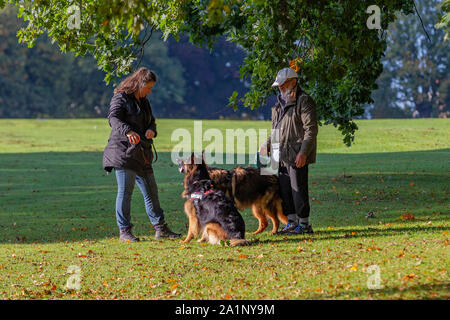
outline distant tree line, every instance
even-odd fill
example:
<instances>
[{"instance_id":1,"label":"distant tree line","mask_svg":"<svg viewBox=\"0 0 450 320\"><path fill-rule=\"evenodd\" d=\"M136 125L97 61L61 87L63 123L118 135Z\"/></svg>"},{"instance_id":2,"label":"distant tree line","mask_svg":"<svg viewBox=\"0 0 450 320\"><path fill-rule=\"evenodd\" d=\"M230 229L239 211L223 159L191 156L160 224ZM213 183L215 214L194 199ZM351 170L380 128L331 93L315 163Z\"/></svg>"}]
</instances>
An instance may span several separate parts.
<instances>
[{"instance_id":1,"label":"distant tree line","mask_svg":"<svg viewBox=\"0 0 450 320\"><path fill-rule=\"evenodd\" d=\"M423 27L417 15L404 16L399 14L397 20L389 26L387 48L382 62L384 67L383 72L377 81L379 89L373 92L374 105L370 106L369 112L373 118L437 117L450 118L450 39L445 40L445 29L438 29L434 26L439 20L441 0L416 0L417 8L423 21Z\"/></svg>"},{"instance_id":2,"label":"distant tree line","mask_svg":"<svg viewBox=\"0 0 450 320\"><path fill-rule=\"evenodd\" d=\"M104 81L104 72L98 69L96 61L90 57L76 57L72 54L63 54L46 38L39 38L34 47L30 48L23 44L19 44L16 35L18 28L25 23L17 17L17 10L13 7L7 7L0 11L0 118L56 118L105 117L108 111L110 100L113 94L114 84L106 85ZM169 38L165 43L161 38L161 34L155 32L151 41L147 46L140 64L154 70L158 76L158 81L150 98L155 114L160 117L217 119L221 117L232 118L255 118L265 114L266 119L270 114L270 108L263 108L254 113L244 109L235 112L227 106L230 95L237 89L245 92L248 84L239 78L239 67L244 57L243 51L223 38L217 42L212 52L208 49L194 46L188 42L187 37L181 37L179 41ZM116 83L122 79L116 79Z\"/></svg>"},{"instance_id":3,"label":"distant tree line","mask_svg":"<svg viewBox=\"0 0 450 320\"><path fill-rule=\"evenodd\" d=\"M72 54L63 54L46 38L39 38L32 49L18 43L16 34L23 21L17 17L17 9L6 6L0 13L0 118L59 118L104 117L107 113L114 86L105 84L103 71L99 70L96 62L92 57L77 58ZM177 41L170 37L165 43L156 31L146 49L140 65L156 70L159 79L150 99L157 117L214 119L223 118L270 119L270 106L276 100L272 96L267 106L254 110L240 107L236 113L227 105L234 90L245 93L250 84L240 78L239 69L245 57L244 51L222 37L215 44L213 50L193 46L184 35ZM399 15L396 21L392 23L387 34L388 46L382 61L384 69L377 81L379 89L372 92L373 104L366 107L366 114L373 118L436 117L450 117L450 91L449 67L450 59L449 40L444 41L444 30L433 28L438 19L438 0L420 0L416 3L431 41L428 40L417 16L411 15L405 16Z\"/></svg>"}]
</instances>

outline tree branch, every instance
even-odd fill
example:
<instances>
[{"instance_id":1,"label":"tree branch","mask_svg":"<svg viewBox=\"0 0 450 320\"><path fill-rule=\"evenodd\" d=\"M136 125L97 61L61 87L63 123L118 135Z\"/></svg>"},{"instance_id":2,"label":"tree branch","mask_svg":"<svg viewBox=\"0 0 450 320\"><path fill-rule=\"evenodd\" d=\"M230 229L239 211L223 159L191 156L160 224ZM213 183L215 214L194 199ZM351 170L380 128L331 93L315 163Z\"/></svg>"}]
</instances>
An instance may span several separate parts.
<instances>
[{"instance_id":1,"label":"tree branch","mask_svg":"<svg viewBox=\"0 0 450 320\"><path fill-rule=\"evenodd\" d=\"M419 17L419 18L421 22L422 27L425 33L426 34L429 41L430 43L431 41L431 40L428 33L427 32L425 28L421 17L418 11L414 0L413 2L415 9L416 12Z\"/></svg>"}]
</instances>

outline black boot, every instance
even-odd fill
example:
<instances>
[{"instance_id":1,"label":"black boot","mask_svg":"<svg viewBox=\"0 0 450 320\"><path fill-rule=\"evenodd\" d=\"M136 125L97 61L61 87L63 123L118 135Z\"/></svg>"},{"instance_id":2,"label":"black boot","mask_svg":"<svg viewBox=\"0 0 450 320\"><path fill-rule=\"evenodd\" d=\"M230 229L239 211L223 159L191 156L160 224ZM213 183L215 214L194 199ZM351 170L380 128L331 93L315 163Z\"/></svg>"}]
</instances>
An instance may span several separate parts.
<instances>
[{"instance_id":1,"label":"black boot","mask_svg":"<svg viewBox=\"0 0 450 320\"><path fill-rule=\"evenodd\" d=\"M161 239L166 238L173 239L181 237L181 234L178 234L171 231L165 222L163 222L159 224L154 226L155 230L156 230L155 239Z\"/></svg>"},{"instance_id":2,"label":"black boot","mask_svg":"<svg viewBox=\"0 0 450 320\"><path fill-rule=\"evenodd\" d=\"M135 237L131 232L131 227L128 228L120 229L120 236L119 240L123 242L136 242L140 241L139 238Z\"/></svg>"}]
</instances>

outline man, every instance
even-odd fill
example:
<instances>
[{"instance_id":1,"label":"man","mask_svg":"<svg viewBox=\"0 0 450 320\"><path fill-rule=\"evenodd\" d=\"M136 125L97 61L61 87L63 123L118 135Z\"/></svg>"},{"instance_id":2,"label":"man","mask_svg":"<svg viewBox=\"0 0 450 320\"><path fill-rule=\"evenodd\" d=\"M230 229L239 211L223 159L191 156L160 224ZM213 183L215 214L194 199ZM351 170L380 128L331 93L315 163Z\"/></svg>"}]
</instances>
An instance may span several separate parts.
<instances>
[{"instance_id":1,"label":"man","mask_svg":"<svg viewBox=\"0 0 450 320\"><path fill-rule=\"evenodd\" d=\"M309 222L310 210L308 188L308 165L316 161L316 152L318 128L316 106L312 98L299 87L297 82L298 76L296 72L288 67L279 71L272 86L279 88L278 102L272 109L272 136L275 129L279 129L279 143L271 143L271 137L260 148L260 154L264 156L270 151L274 159L280 158L278 171L283 210L284 214L287 215L289 223L279 233L292 234L314 233L312 227Z\"/></svg>"}]
</instances>

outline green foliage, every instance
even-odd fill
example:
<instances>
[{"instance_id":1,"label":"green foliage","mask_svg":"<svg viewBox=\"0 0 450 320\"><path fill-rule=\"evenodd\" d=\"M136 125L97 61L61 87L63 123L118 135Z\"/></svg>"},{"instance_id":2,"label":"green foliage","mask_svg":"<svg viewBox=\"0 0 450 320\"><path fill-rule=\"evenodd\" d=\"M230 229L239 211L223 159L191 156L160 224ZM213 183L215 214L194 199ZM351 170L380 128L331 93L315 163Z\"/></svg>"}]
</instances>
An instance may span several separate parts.
<instances>
[{"instance_id":1,"label":"green foliage","mask_svg":"<svg viewBox=\"0 0 450 320\"><path fill-rule=\"evenodd\" d=\"M353 140L357 125L351 120L364 114L363 105L371 102L370 93L376 86L375 82L382 70L381 60L386 46L385 37L380 37L377 30L369 30L366 25L367 15L367 3L360 1L282 1L219 1L229 6L229 10L223 10L223 17L212 24L209 12L200 10L203 3L191 7L191 14L198 13L199 18L186 21L186 30L190 30L192 41L196 43L209 43L216 34L226 33L230 40L242 46L248 52L240 75L251 79L250 91L238 101L234 95L230 103L235 107L239 102L248 107L255 108L263 104L270 95L274 93L270 87L277 70L290 65L299 69L300 83L313 97L318 105L320 118L326 124L333 124L345 135L344 142L349 146ZM374 1L381 9L381 25L384 30L395 18L394 12L399 11L406 13L412 12L413 1ZM217 0L211 3L219 5Z\"/></svg>"},{"instance_id":2,"label":"green foliage","mask_svg":"<svg viewBox=\"0 0 450 320\"><path fill-rule=\"evenodd\" d=\"M449 40L450 30L450 0L445 0L441 3L440 7L442 11L440 22L436 24L436 28L443 28L446 34L444 40L447 41Z\"/></svg>"},{"instance_id":3,"label":"green foliage","mask_svg":"<svg viewBox=\"0 0 450 320\"><path fill-rule=\"evenodd\" d=\"M73 12L68 11L72 1L49 0L43 1L8 1L20 7L20 15L30 23L19 32L19 39L32 46L37 37L45 31L60 47L61 51L72 51L82 55L89 53L94 55L100 68L106 72L105 80L109 82L116 76L124 75L131 71L134 60L138 58L141 47L148 41L154 30L161 30L165 39L170 35L179 36L180 32L188 33L192 42L198 44L207 44L211 49L218 36L224 35L244 49L247 55L240 71L242 77L251 81L250 90L240 99L230 99L236 109L237 104L254 109L262 105L273 92L270 85L278 69L288 66L294 60L293 66L299 68L301 85L317 102L320 119L326 124L336 125L344 135L344 143L351 145L357 125L351 120L364 114L363 105L371 102L370 93L376 86L375 82L382 70L381 58L386 47L386 40L375 30L367 29L366 22L369 16L366 12L368 4L360 0L344 1L319 1L277 0L269 1L249 0L201 0L189 1L169 0L162 2L152 2L137 0L123 2L118 0L86 1L80 2L81 18L80 28L67 28L73 19ZM413 9L413 0L380 1L371 2L381 8L381 26L384 30L395 18L395 12L411 13Z\"/></svg>"},{"instance_id":4,"label":"green foliage","mask_svg":"<svg viewBox=\"0 0 450 320\"><path fill-rule=\"evenodd\" d=\"M38 117L42 118L83 117L105 116L109 108L109 102L113 92L113 86L105 87L103 81L104 73L98 69L95 59L89 56L83 58L77 57L72 53L64 54L54 47L46 37L42 37L36 40L33 48L29 49L17 43L15 34L19 27L24 25L16 16L18 11L13 7L7 7L0 11L0 117L12 117L19 118ZM141 63L152 67L160 77L158 83L151 97L151 102L157 105L159 113L163 115L169 110L184 102L185 84L181 64L176 57L169 57L167 45L162 41L160 32L155 32L153 41L148 45L142 58Z\"/></svg>"}]
</instances>

